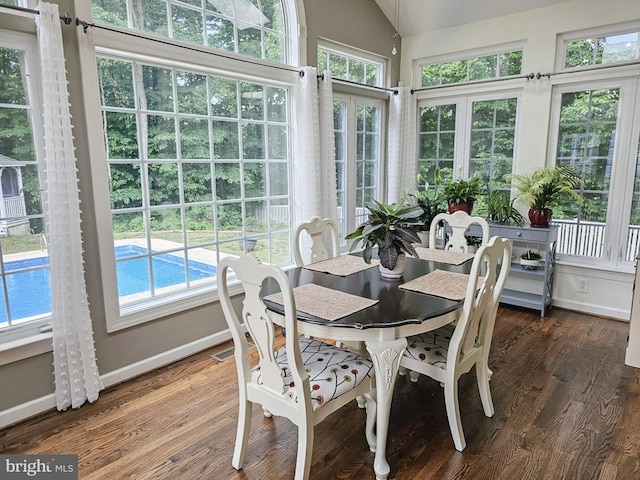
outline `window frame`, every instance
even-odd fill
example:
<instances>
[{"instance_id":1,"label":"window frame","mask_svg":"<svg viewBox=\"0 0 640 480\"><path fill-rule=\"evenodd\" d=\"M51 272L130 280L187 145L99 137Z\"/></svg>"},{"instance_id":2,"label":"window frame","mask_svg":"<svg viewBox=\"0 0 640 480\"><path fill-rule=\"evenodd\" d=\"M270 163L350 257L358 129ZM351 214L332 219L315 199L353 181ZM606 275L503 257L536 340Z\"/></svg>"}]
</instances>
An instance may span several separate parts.
<instances>
[{"instance_id":1,"label":"window frame","mask_svg":"<svg viewBox=\"0 0 640 480\"><path fill-rule=\"evenodd\" d=\"M553 86L547 159L550 166L556 165L557 147L559 132L559 122L562 94L567 93L594 90L606 88L620 88L620 101L616 123L614 151L612 162L611 182L609 188L609 192L624 192L624 195L611 195L608 202L605 227L609 234L605 236L603 257L569 255L557 253L557 259L563 264L629 273L633 273L636 261L625 261L623 251L629 229L629 219L631 211L632 199L638 144L640 140L640 75L615 77L604 72L598 72L597 78L589 80L569 81L562 81ZM635 100L639 105L634 105L629 100ZM632 158L632 162L627 161Z\"/></svg>"},{"instance_id":2,"label":"window frame","mask_svg":"<svg viewBox=\"0 0 640 480\"><path fill-rule=\"evenodd\" d=\"M452 88L466 86L473 86L474 82L481 83L487 82L484 80L478 80L456 83L451 83L429 87L422 87L422 78L423 68L430 65L467 60L484 57L490 55L498 55L519 50L522 51L522 63L524 66L525 60L525 52L526 42L518 41L489 46L476 49L462 51L457 53L449 53L440 55L418 58L413 61L413 84L425 89L431 88L435 89L444 87L448 87ZM517 75L515 76L496 77L489 79L489 81L499 79L504 80L520 77Z\"/></svg>"},{"instance_id":3,"label":"window frame","mask_svg":"<svg viewBox=\"0 0 640 480\"><path fill-rule=\"evenodd\" d=\"M456 105L455 133L453 167L454 176L453 181L457 178L469 179L471 163L471 138L473 107L474 102L483 101L490 101L515 98L517 102L515 117L516 125L514 135L514 145L512 165L512 171L517 172L519 143L519 130L523 88L503 88L481 89L457 88L458 94L452 94L450 89L446 93L437 95L441 92L434 92L426 98L423 94L418 98L416 108L416 121L418 126L420 119L420 109L424 106ZM416 166L418 172L420 160L419 156L420 150L417 144L416 151ZM443 184L447 183L444 177Z\"/></svg>"},{"instance_id":4,"label":"window frame","mask_svg":"<svg viewBox=\"0 0 640 480\"><path fill-rule=\"evenodd\" d=\"M39 49L34 29L34 35L2 28L0 32L0 46L24 51L26 63L28 70L27 85L30 101L34 148L40 173L41 189L45 189L42 160L44 152L44 136L42 123L34 120L42 118L42 99L40 67L38 63ZM25 322L21 322L3 329L0 333L0 366L36 355L52 351L51 338L52 315ZM25 19L24 13L18 12L15 19L21 22ZM13 15L13 11L6 14Z\"/></svg>"},{"instance_id":5,"label":"window frame","mask_svg":"<svg viewBox=\"0 0 640 480\"><path fill-rule=\"evenodd\" d=\"M226 51L222 56L210 53L206 47L186 49L171 45L162 45L162 59L158 57L157 45L148 40L122 36L118 31L125 32L129 30L116 28L116 33L100 29L92 29L92 35L79 36L81 72L86 111L101 111L98 87L97 56L102 55L115 55L128 60L145 62L150 59L152 64L166 63L175 69L195 70L208 74L231 77L235 80L256 83L264 82L287 89L291 98L295 76L294 67L304 55L300 40L302 36L296 20L296 10L301 7L301 0L283 0L287 29L287 40L296 48L286 48L289 55L286 63L274 68L272 62L250 57L250 62L242 61L247 58ZM171 297L167 297L121 309L118 298L115 259L113 254L114 240L111 219L110 198L101 120L100 115L87 117L90 156L92 160L92 184L96 201L94 205L96 218L101 219L96 224L100 255L99 259L102 275L104 306L107 333L111 333L207 304L218 300L217 286L190 289ZM91 4L83 4L76 14L82 18L91 18ZM290 161L293 150L293 130L290 130L288 141ZM289 100L288 125L291 125L293 104ZM239 286L231 286L232 293L241 291ZM216 60L212 68L212 58ZM290 183L293 174L290 170Z\"/></svg>"},{"instance_id":6,"label":"window frame","mask_svg":"<svg viewBox=\"0 0 640 480\"><path fill-rule=\"evenodd\" d=\"M379 153L378 171L376 177L377 186L375 195L379 199L383 198L386 187L384 182L386 178L386 157L383 153L385 149L387 132L386 131L387 103L380 99L369 96L334 92L333 102L344 102L346 106L346 113L345 160L345 166L343 190L344 194L343 225L345 230L344 235L354 231L358 225L355 214L357 174L357 109L358 105L374 106L380 109L380 130L378 147ZM348 251L349 244L343 237L339 239L340 248L342 252ZM356 121L348 121L355 118Z\"/></svg>"},{"instance_id":7,"label":"window frame","mask_svg":"<svg viewBox=\"0 0 640 480\"><path fill-rule=\"evenodd\" d=\"M633 61L621 62L616 62L601 64L591 64L583 66L571 67L565 67L566 57L566 46L570 42L596 37L610 36L628 33L640 32L640 22L628 22L611 26L607 26L594 29L588 29L569 32L557 36L555 70L557 72L573 72L584 71L590 69L601 69L611 65L623 65L626 63L637 63L640 58Z\"/></svg>"},{"instance_id":8,"label":"window frame","mask_svg":"<svg viewBox=\"0 0 640 480\"><path fill-rule=\"evenodd\" d=\"M319 38L316 53L320 50L350 59L378 65L379 69L378 84L372 87L382 87L390 83L388 64L389 60L382 56L330 40L323 38ZM318 66L319 73L325 70L323 67ZM332 76L337 78L332 72ZM349 80L348 78L341 80Z\"/></svg>"}]
</instances>

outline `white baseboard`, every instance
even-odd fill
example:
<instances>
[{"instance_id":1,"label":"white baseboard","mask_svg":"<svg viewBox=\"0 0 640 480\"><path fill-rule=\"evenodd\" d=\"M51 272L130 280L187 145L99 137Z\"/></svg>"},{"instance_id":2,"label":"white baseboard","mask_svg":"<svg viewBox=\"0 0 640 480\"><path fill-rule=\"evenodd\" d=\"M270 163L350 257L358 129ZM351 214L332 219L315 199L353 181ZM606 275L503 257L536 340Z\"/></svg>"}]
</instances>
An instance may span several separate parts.
<instances>
[{"instance_id":1,"label":"white baseboard","mask_svg":"<svg viewBox=\"0 0 640 480\"><path fill-rule=\"evenodd\" d=\"M105 374L101 376L104 386L108 387L169 364L231 339L231 334L229 329L173 349ZM15 406L0 412L0 429L55 408L56 404L55 394L50 394Z\"/></svg>"},{"instance_id":2,"label":"white baseboard","mask_svg":"<svg viewBox=\"0 0 640 480\"><path fill-rule=\"evenodd\" d=\"M553 306L588 314L627 321L630 319L630 311L627 309L619 309L607 307L604 307L597 305L563 299L553 298Z\"/></svg>"}]
</instances>

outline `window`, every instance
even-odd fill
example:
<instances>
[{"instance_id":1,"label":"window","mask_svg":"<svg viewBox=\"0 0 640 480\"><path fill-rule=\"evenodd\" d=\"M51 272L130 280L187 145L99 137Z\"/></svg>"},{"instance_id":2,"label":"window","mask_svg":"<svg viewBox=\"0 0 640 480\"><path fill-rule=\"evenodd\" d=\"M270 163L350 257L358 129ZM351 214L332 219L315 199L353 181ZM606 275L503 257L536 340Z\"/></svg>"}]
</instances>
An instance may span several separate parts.
<instances>
[{"instance_id":1,"label":"window","mask_svg":"<svg viewBox=\"0 0 640 480\"><path fill-rule=\"evenodd\" d=\"M36 139L42 138L39 106L38 73L34 63L36 47L34 38L8 32L0 32L0 147L0 337L3 342L32 335L49 323L51 314L51 297L49 277L49 261L41 195L42 185L39 161L41 146Z\"/></svg>"},{"instance_id":2,"label":"window","mask_svg":"<svg viewBox=\"0 0 640 480\"><path fill-rule=\"evenodd\" d=\"M583 184L579 192L583 198L581 205L569 200L554 209L554 223L560 226L558 253L581 258L581 263L604 264L615 267L630 267L640 249L639 233L640 229L638 140L640 128L637 109L640 101L636 79L593 82L589 84L568 85L557 88L554 94L554 117L557 123L555 130L555 164L560 165L572 165L582 177Z\"/></svg>"},{"instance_id":3,"label":"window","mask_svg":"<svg viewBox=\"0 0 640 480\"><path fill-rule=\"evenodd\" d=\"M518 100L519 95L513 94L496 93L473 96L466 96L452 99L446 98L439 100L426 100L418 102L418 171L428 183L433 184L436 167L440 169L443 182L448 183L457 178L466 178L477 174L490 189L509 189L509 183L503 180L504 173L512 173L515 155L516 143ZM483 198L477 200L477 208L482 209Z\"/></svg>"},{"instance_id":4,"label":"window","mask_svg":"<svg viewBox=\"0 0 640 480\"><path fill-rule=\"evenodd\" d=\"M222 256L250 252L265 263L288 265L292 263L290 206L291 162L290 92L296 73L260 59L285 61L282 1L221 0L199 3L169 0L152 2L128 2L119 10L108 10L103 2L93 1L92 10L99 20L198 44L197 39L207 39L204 45L258 58L250 62L212 55L207 47L180 49L180 43L167 40L161 56L152 55L158 44L145 34L132 36L114 31L101 35L95 58L107 176L109 210L101 210L110 219L100 226L100 238L114 253L101 259L103 265L108 331L113 331L211 301L216 285L216 266ZM220 21L228 35L229 44L202 29Z\"/></svg>"},{"instance_id":5,"label":"window","mask_svg":"<svg viewBox=\"0 0 640 480\"><path fill-rule=\"evenodd\" d=\"M330 71L333 77L370 86L382 86L383 77L382 76L383 67L381 61L371 61L362 58L331 50L327 48L318 48L317 57L317 67L318 71L322 71L326 70Z\"/></svg>"},{"instance_id":6,"label":"window","mask_svg":"<svg viewBox=\"0 0 640 480\"><path fill-rule=\"evenodd\" d=\"M374 199L381 200L384 194L383 149L386 132L383 126L383 120L386 115L386 93L378 93L366 86L382 87L385 79L385 60L377 55L325 41L322 46L317 49L318 71L328 70L334 78L351 82L350 89L356 88L362 91L352 95L340 93L340 82L334 84L334 116L335 152L337 176L337 220L341 246L346 247L347 243L344 237L365 220L368 211L364 206Z\"/></svg>"},{"instance_id":7,"label":"window","mask_svg":"<svg viewBox=\"0 0 640 480\"><path fill-rule=\"evenodd\" d=\"M92 14L96 21L142 31L177 40L282 63L286 61L286 42L284 13L281 0L209 0L205 2L190 0L183 1L173 0L155 0L151 1L135 0L128 2L112 2L104 0L92 0Z\"/></svg>"},{"instance_id":8,"label":"window","mask_svg":"<svg viewBox=\"0 0 640 480\"><path fill-rule=\"evenodd\" d=\"M492 79L513 76L521 74L522 59L523 51L519 50L507 51L442 62L423 64L419 66L421 74L421 87L471 82L481 80Z\"/></svg>"},{"instance_id":9,"label":"window","mask_svg":"<svg viewBox=\"0 0 640 480\"><path fill-rule=\"evenodd\" d=\"M383 105L381 101L359 97L334 95L334 115L338 205L337 221L342 245L346 244L344 237L366 219L367 211L364 206L374 199L378 200L382 199L381 178L382 161L381 157L383 136L381 131Z\"/></svg>"},{"instance_id":10,"label":"window","mask_svg":"<svg viewBox=\"0 0 640 480\"><path fill-rule=\"evenodd\" d=\"M216 276L215 266L222 255L243 253L251 239L260 246L253 252L266 263L283 264L290 261L289 237L288 156L288 97L284 88L235 80L230 78L107 57L98 57L98 64L111 190L112 220L116 250L118 286L121 307L182 289L214 283Z\"/></svg>"},{"instance_id":11,"label":"window","mask_svg":"<svg viewBox=\"0 0 640 480\"><path fill-rule=\"evenodd\" d=\"M568 69L623 62L633 61L640 58L640 28L619 33L614 33L598 35L574 39L568 39L564 40L564 68Z\"/></svg>"}]
</instances>

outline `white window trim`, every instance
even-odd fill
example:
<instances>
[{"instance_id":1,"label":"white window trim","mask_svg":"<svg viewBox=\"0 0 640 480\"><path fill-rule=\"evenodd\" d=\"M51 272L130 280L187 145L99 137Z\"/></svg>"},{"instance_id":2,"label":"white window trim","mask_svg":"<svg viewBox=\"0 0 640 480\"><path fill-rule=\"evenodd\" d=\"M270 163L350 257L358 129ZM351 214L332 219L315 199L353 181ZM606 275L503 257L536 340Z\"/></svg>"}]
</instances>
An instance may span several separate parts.
<instances>
[{"instance_id":1,"label":"white window trim","mask_svg":"<svg viewBox=\"0 0 640 480\"><path fill-rule=\"evenodd\" d=\"M33 321L19 322L0 331L0 365L13 362L52 350L51 333L41 333L50 331L52 320L50 315ZM39 54L39 50L36 37L34 35L6 30L0 30L0 44L6 48L12 48L25 51L28 71L29 94L31 109L34 147L40 161L44 147L44 137L42 123L34 120L43 117L40 108L42 104L40 71L37 59ZM18 11L15 15L23 21L25 14ZM13 11L6 14L14 15ZM33 20L33 15L28 14ZM41 182L43 173L41 170ZM38 167L42 170L42 165Z\"/></svg>"},{"instance_id":2,"label":"white window trim","mask_svg":"<svg viewBox=\"0 0 640 480\"><path fill-rule=\"evenodd\" d=\"M440 55L418 58L413 60L413 70L414 74L413 85L422 86L422 73L423 67L431 65L464 60L492 55L497 55L519 50L523 51L523 65L524 61L526 42L521 41L495 45L454 53L449 53ZM447 84L447 86L459 85L461 86L466 83L458 84ZM508 78L506 77L495 77L498 78Z\"/></svg>"},{"instance_id":3,"label":"white window trim","mask_svg":"<svg viewBox=\"0 0 640 480\"><path fill-rule=\"evenodd\" d=\"M341 43L321 37L318 40L317 49L321 49L337 55L344 56L354 59L359 60L378 65L380 66L380 70L379 83L376 87L383 87L390 84L389 62L388 58L374 53Z\"/></svg>"},{"instance_id":4,"label":"white window trim","mask_svg":"<svg viewBox=\"0 0 640 480\"><path fill-rule=\"evenodd\" d=\"M454 152L454 162L453 166L454 180L459 176L465 179L469 178L470 166L470 155L471 147L470 142L472 106L475 101L488 101L512 98L517 98L516 125L514 140L513 171L517 171L519 140L519 131L522 93L522 89L504 89L480 93L476 87L476 92L452 96L450 91L444 96L418 100L416 112L418 116L422 106L435 106L455 104L456 110ZM416 162L420 161L416 156ZM419 117L415 120L419 122Z\"/></svg>"},{"instance_id":5,"label":"white window trim","mask_svg":"<svg viewBox=\"0 0 640 480\"><path fill-rule=\"evenodd\" d=\"M380 125L379 152L380 162L378 166L376 198L380 199L384 198L387 161L386 154L387 120L387 103L381 100L367 96L355 95L350 95L342 93L334 93L334 101L341 101L347 103L347 147L345 153L345 163L346 179L344 193L346 206L343 214L345 221L345 235L353 231L357 227L353 210L356 200L355 185L349 184L349 180L355 180L356 174L356 148L353 144L357 145L356 132L355 109L358 104L375 106L380 109ZM350 245L348 241L341 247L341 251L348 251ZM349 114L354 115L349 118Z\"/></svg>"},{"instance_id":6,"label":"white window trim","mask_svg":"<svg viewBox=\"0 0 640 480\"><path fill-rule=\"evenodd\" d=\"M227 52L222 56L218 56L164 44L161 52L150 42L127 36L127 50L122 49L122 37L102 29L92 29L90 35L78 35L82 84L86 111L101 111L96 57L101 54L122 54L127 60L146 61L155 64L164 62L174 68L181 68L213 75L232 76L242 81L263 82L289 89L291 95L295 73L289 64L275 64L258 58L249 58L251 63L240 61L248 58ZM120 308L118 295L110 205L108 199L110 198L101 119L98 114L86 118L90 157L92 164L92 187L96 201L94 205L96 217L101 220L96 223L107 333L110 333L217 301L218 297L216 284L199 289L191 289L178 296L155 298L143 304ZM295 35L306 38L306 30L302 0L284 0L286 21L289 29L289 42L293 44ZM294 65L307 55L303 44L296 49L288 48L289 62ZM91 19L90 2L77 2L77 14L79 18ZM298 9L298 24L292 24L297 15L292 14L291 8ZM241 287L232 288L232 293L240 293ZM289 152L295 139L289 137ZM211 66L215 58L215 69ZM294 108L290 101L289 108Z\"/></svg>"},{"instance_id":7,"label":"white window trim","mask_svg":"<svg viewBox=\"0 0 640 480\"><path fill-rule=\"evenodd\" d=\"M616 249L622 248L625 241L624 234L627 230L631 206L631 194L635 177L635 161L640 133L640 109L631 104L623 101L623 95L639 95L639 79L617 78L609 78L591 81L583 81L553 86L551 117L549 124L550 130L547 158L549 167L555 165L558 136L561 97L563 93L606 88L619 88L621 99L617 121L613 163L615 167L612 171L611 182L609 192L626 192L624 197L610 195L607 211L607 226L610 231L605 243L605 255L601 258L565 255L558 255L558 261L565 265L619 271L623 273L633 273L634 262L627 262L617 257L619 253ZM635 152L631 151L634 144L636 148ZM610 252L610 259L607 259L607 252ZM632 162L628 161L632 157Z\"/></svg>"},{"instance_id":8,"label":"white window trim","mask_svg":"<svg viewBox=\"0 0 640 480\"><path fill-rule=\"evenodd\" d=\"M628 22L612 26L602 27L594 29L587 29L574 31L561 34L557 36L556 57L556 63L555 67L557 72L564 71L579 71L588 68L594 68L601 67L603 64L581 66L577 67L565 67L566 55L566 44L570 42L591 38L603 37L617 35L627 33L640 32L640 22ZM603 65L623 65L626 62L616 62Z\"/></svg>"}]
</instances>

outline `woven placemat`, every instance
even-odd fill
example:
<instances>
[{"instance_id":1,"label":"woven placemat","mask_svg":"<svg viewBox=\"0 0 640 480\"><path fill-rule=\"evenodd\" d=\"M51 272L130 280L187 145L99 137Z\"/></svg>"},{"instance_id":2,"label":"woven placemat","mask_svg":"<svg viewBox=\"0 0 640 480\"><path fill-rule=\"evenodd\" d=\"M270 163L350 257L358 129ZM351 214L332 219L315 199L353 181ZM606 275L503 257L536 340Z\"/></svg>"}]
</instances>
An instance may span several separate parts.
<instances>
[{"instance_id":1,"label":"woven placemat","mask_svg":"<svg viewBox=\"0 0 640 480\"><path fill-rule=\"evenodd\" d=\"M374 305L379 301L361 297L351 294L313 284L306 284L293 289L294 298L296 303L296 309L301 312L320 318L332 321L342 318ZM278 293L266 296L265 299L281 305L283 304L282 293Z\"/></svg>"},{"instance_id":2,"label":"woven placemat","mask_svg":"<svg viewBox=\"0 0 640 480\"><path fill-rule=\"evenodd\" d=\"M417 247L416 250L420 259L455 265L460 265L469 260L474 258L474 254L441 250L422 247Z\"/></svg>"},{"instance_id":3,"label":"woven placemat","mask_svg":"<svg viewBox=\"0 0 640 480\"><path fill-rule=\"evenodd\" d=\"M434 271L403 284L398 287L401 289L409 290L453 300L463 300L466 295L467 286L469 278L469 274L464 274L439 270Z\"/></svg>"},{"instance_id":4,"label":"woven placemat","mask_svg":"<svg viewBox=\"0 0 640 480\"><path fill-rule=\"evenodd\" d=\"M335 257L317 262L304 266L305 269L327 273L338 276L347 276L377 266L380 260L372 259L370 264L367 264L361 257L350 255L343 255L341 256Z\"/></svg>"}]
</instances>

